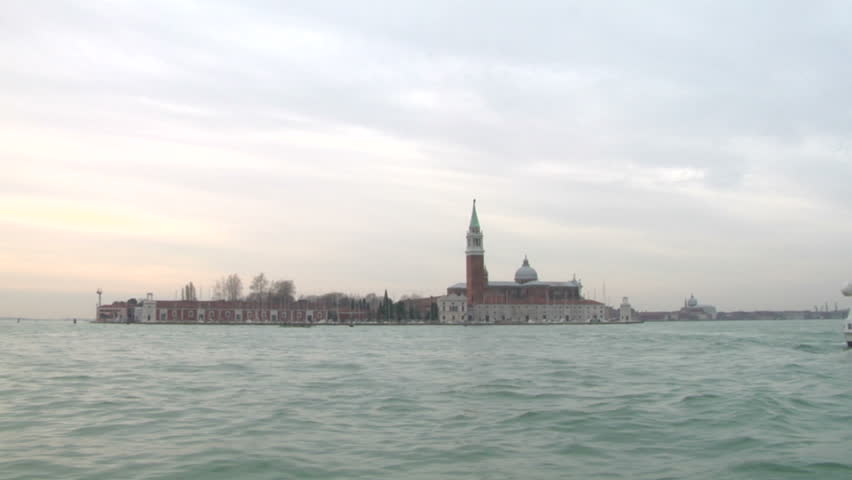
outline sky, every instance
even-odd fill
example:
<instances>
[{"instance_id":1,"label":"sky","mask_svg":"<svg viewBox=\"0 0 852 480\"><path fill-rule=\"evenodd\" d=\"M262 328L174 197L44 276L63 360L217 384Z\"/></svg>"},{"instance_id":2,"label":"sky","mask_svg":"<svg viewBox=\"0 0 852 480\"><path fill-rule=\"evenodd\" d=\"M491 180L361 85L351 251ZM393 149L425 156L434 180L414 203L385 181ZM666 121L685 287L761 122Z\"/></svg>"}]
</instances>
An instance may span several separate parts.
<instances>
[{"instance_id":1,"label":"sky","mask_svg":"<svg viewBox=\"0 0 852 480\"><path fill-rule=\"evenodd\" d=\"M472 199L476 198L491 280L510 280L526 254L542 280L582 279L585 296L615 303L627 295L637 310L676 310L690 294L720 310L811 309L826 302L849 306L838 290L852 275L852 88L852 5L842 1L606 1L224 1L35 0L0 4L0 316L93 317L99 287L106 303L151 293L167 300L191 280L206 299L215 280L229 273L294 280L298 295L328 292L439 295L464 278L464 246Z\"/></svg>"}]
</instances>

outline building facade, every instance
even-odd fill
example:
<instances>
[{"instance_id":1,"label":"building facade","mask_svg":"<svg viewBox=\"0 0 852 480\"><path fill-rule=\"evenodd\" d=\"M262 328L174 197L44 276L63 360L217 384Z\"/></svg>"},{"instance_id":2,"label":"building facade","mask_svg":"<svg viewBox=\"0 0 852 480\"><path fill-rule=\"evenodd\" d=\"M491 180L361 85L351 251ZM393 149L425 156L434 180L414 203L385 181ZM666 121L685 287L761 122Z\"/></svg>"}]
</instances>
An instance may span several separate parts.
<instances>
[{"instance_id":1,"label":"building facade","mask_svg":"<svg viewBox=\"0 0 852 480\"><path fill-rule=\"evenodd\" d=\"M96 321L102 323L169 323L210 324L315 324L359 322L367 320L369 312L361 309L339 308L340 309L314 308L302 301L295 302L289 305L259 305L255 302L243 301L155 300L150 292L143 301L116 302L98 307Z\"/></svg>"},{"instance_id":2,"label":"building facade","mask_svg":"<svg viewBox=\"0 0 852 480\"><path fill-rule=\"evenodd\" d=\"M692 293L689 298L684 300L684 306L677 313L678 320L714 320L717 316L717 311L716 306L700 304Z\"/></svg>"},{"instance_id":3,"label":"building facade","mask_svg":"<svg viewBox=\"0 0 852 480\"><path fill-rule=\"evenodd\" d=\"M539 281L537 271L530 266L529 260L525 257L520 268L516 271L514 281L490 281L485 263L484 236L480 224L474 200L469 226L466 236L466 281L448 287L446 296L439 297L437 303L440 323L596 323L606 321L604 304L582 297L582 284L576 280L552 282Z\"/></svg>"}]
</instances>

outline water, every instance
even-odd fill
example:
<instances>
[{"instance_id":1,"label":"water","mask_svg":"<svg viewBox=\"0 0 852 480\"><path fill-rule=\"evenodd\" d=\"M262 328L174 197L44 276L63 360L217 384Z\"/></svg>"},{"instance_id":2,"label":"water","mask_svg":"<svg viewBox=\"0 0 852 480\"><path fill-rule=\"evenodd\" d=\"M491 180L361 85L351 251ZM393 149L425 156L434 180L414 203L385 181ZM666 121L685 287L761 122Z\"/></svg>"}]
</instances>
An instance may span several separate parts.
<instances>
[{"instance_id":1,"label":"water","mask_svg":"<svg viewBox=\"0 0 852 480\"><path fill-rule=\"evenodd\" d=\"M604 326L286 328L238 326L140 326L0 321L0 479L268 479L291 478L344 479L536 479L581 478L626 479L703 478L711 479L852 478L852 351L845 348L838 321L712 322Z\"/></svg>"}]
</instances>

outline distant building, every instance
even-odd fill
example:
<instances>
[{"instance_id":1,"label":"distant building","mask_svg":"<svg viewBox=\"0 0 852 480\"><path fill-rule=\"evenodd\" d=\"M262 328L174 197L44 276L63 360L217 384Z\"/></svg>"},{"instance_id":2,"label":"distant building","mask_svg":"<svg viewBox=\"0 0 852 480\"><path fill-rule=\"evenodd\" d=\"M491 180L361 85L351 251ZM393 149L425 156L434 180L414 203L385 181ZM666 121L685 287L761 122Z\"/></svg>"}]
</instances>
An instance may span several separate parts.
<instances>
[{"instance_id":1,"label":"distant building","mask_svg":"<svg viewBox=\"0 0 852 480\"><path fill-rule=\"evenodd\" d=\"M684 305L677 314L678 320L712 320L716 319L717 313L716 307L711 305L705 305L699 304L699 303L692 293L689 298L684 300Z\"/></svg>"},{"instance_id":2,"label":"distant building","mask_svg":"<svg viewBox=\"0 0 852 480\"><path fill-rule=\"evenodd\" d=\"M367 320L369 313L366 309L349 307L333 308L324 307L315 308L305 301L293 302L287 305L261 305L252 301L225 301L217 300L207 301L185 300L155 300L149 292L145 299L138 303L134 300L127 302L115 302L110 305L102 305L97 308L96 322L109 323L181 323L204 324L231 324L236 323L257 324L308 323L335 323Z\"/></svg>"},{"instance_id":3,"label":"distant building","mask_svg":"<svg viewBox=\"0 0 852 480\"><path fill-rule=\"evenodd\" d=\"M684 299L684 303L682 308L676 311L666 312L642 312L638 314L638 318L642 321L675 321L698 320L715 320L719 316L715 306L699 304L698 300L691 294L689 299Z\"/></svg>"},{"instance_id":4,"label":"distant building","mask_svg":"<svg viewBox=\"0 0 852 480\"><path fill-rule=\"evenodd\" d=\"M629 302L628 297L623 297L623 299L619 309L619 316L618 321L628 323L638 322L639 318L637 313L632 307Z\"/></svg>"},{"instance_id":5,"label":"distant building","mask_svg":"<svg viewBox=\"0 0 852 480\"><path fill-rule=\"evenodd\" d=\"M349 305L325 304L302 300L280 304L252 301L197 301L192 287L183 294L183 300L155 300L150 292L143 301L114 302L110 305L98 305L95 321L109 323L275 324L343 324L396 321L434 322L450 324L542 323L589 323L642 321L625 297L619 309L606 307L603 303L582 297L582 283L575 278L569 281L541 281L526 255L515 273L513 281L490 281L484 259L483 236L474 200L466 241L466 281L448 287L446 295L440 297L406 298L394 303L394 310L373 311L367 302L353 302Z\"/></svg>"},{"instance_id":6,"label":"distant building","mask_svg":"<svg viewBox=\"0 0 852 480\"><path fill-rule=\"evenodd\" d=\"M514 281L490 281L484 259L483 236L474 200L469 226L466 236L467 241L466 256L466 282L455 284L447 288L447 295L438 298L437 303L440 323L594 323L606 321L604 304L583 298L581 292L582 284L576 280L553 282L540 281L536 271L525 257L515 274Z\"/></svg>"},{"instance_id":7,"label":"distant building","mask_svg":"<svg viewBox=\"0 0 852 480\"><path fill-rule=\"evenodd\" d=\"M402 299L397 303L403 303L405 315L408 320L432 320L433 306L436 302L436 298L432 296L428 297Z\"/></svg>"}]
</instances>

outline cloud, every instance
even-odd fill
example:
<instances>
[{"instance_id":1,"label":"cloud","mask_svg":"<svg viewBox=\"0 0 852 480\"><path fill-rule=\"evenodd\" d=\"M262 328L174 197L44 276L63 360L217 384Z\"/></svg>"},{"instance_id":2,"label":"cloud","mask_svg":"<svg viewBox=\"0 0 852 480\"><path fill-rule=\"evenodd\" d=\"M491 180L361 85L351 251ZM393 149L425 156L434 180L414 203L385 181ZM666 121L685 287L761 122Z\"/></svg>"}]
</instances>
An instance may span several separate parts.
<instances>
[{"instance_id":1,"label":"cloud","mask_svg":"<svg viewBox=\"0 0 852 480\"><path fill-rule=\"evenodd\" d=\"M446 2L119 2L32 2L4 5L0 17L0 187L1 234L23 247L34 232L57 231L123 252L136 250L173 259L188 254L187 275L265 270L292 277L307 290L413 290L436 293L461 275L460 242L471 197L480 197L494 272L512 272L521 250L536 257L539 270L560 278L577 269L591 282L627 269L624 293L652 309L670 306L686 283L722 308L762 308L773 297L780 307L807 306L825 300L812 278L849 276L835 260L848 242L850 155L852 66L842 58L852 11L843 1L811 4L684 2ZM731 271L751 286L778 282L775 265L791 265L795 294L764 295L720 286ZM161 271L145 278L162 291L171 291L175 276ZM33 257L32 278L52 278L49 263ZM98 271L120 271L124 257ZM80 247L81 265L97 258ZM55 245L51 258L62 257L63 246ZM129 246L115 247L121 234Z\"/></svg>"}]
</instances>

